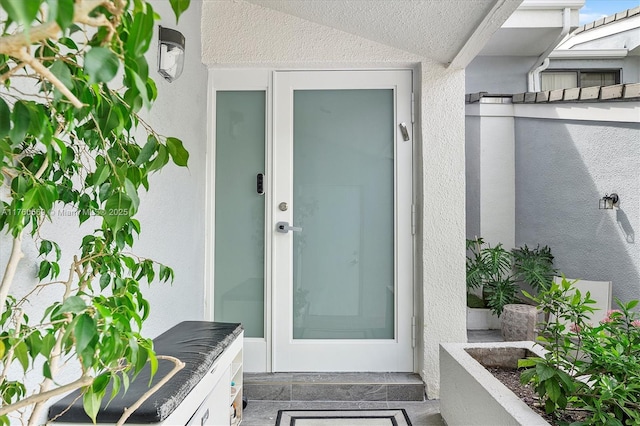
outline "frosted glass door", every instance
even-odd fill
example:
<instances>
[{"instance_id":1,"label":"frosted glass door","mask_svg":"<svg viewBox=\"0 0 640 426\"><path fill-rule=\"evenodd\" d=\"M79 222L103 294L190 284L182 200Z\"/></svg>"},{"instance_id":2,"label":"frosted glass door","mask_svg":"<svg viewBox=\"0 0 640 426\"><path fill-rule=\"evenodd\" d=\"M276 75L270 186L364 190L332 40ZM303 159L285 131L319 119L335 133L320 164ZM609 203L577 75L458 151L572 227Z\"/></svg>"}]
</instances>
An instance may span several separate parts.
<instances>
[{"instance_id":1,"label":"frosted glass door","mask_svg":"<svg viewBox=\"0 0 640 426\"><path fill-rule=\"evenodd\" d=\"M411 180L412 140L405 141L399 129L400 122L410 129L411 72L407 71L381 71L345 72L277 72L274 79L274 149L276 222L286 221L295 229L286 233L276 232L274 236L274 371L413 371L413 357L411 342L412 293ZM280 209L284 202L289 208Z\"/></svg>"},{"instance_id":2,"label":"frosted glass door","mask_svg":"<svg viewBox=\"0 0 640 426\"><path fill-rule=\"evenodd\" d=\"M294 225L304 229L293 234L294 317L293 321L294 339L394 339L394 95L392 89L364 89L360 90L294 90L293 145L294 161L293 186Z\"/></svg>"},{"instance_id":3,"label":"frosted glass door","mask_svg":"<svg viewBox=\"0 0 640 426\"><path fill-rule=\"evenodd\" d=\"M242 322L247 338L261 338L265 336L264 312L265 196L257 192L257 174L265 171L265 91L217 91L216 96L215 236L215 261L214 320L225 322Z\"/></svg>"}]
</instances>

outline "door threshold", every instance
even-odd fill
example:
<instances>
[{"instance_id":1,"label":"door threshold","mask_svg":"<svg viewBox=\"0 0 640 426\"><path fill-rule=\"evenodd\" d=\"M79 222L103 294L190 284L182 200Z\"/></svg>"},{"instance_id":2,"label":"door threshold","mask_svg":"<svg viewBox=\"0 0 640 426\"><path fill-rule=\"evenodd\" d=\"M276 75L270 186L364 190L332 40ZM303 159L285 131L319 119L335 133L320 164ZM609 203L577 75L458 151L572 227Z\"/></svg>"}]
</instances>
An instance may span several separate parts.
<instances>
[{"instance_id":1,"label":"door threshold","mask_svg":"<svg viewBox=\"0 0 640 426\"><path fill-rule=\"evenodd\" d=\"M244 393L249 400L309 401L423 401L425 397L424 383L417 373L373 372L297 372L293 373L244 373Z\"/></svg>"}]
</instances>

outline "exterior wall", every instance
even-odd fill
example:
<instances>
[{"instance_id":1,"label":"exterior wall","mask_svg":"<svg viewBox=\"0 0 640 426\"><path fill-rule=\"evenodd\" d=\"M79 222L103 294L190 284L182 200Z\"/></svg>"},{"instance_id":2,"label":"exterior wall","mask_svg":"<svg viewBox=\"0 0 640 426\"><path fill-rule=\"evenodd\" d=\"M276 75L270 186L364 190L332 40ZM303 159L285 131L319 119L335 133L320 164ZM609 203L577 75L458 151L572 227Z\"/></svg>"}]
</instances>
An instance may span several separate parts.
<instances>
[{"instance_id":1,"label":"exterior wall","mask_svg":"<svg viewBox=\"0 0 640 426\"><path fill-rule=\"evenodd\" d=\"M194 41L199 39L199 10L193 6L181 18L177 28L185 34L187 41L185 66L183 76L170 84L156 74L158 98L151 113L145 119L161 135L173 135L181 139L190 153L189 169L175 167L171 164L163 171L150 177L150 193L140 193L141 203L137 218L141 221L142 233L132 249L137 255L165 263L175 269L175 281L172 286L155 283L145 293L151 303L151 313L144 332L152 338L178 322L189 319L203 319L203 253L204 241L203 229L204 189L200 183L204 181L205 121L206 99L202 89L206 84L206 71L200 61L200 46ZM89 232L100 224L90 220L78 231L78 219L61 206L57 206L52 216L53 223L44 225L41 236L59 242L63 255L60 263L62 272L66 270L78 248L84 231ZM24 257L21 261L16 279L15 294L31 289L36 283L37 267L40 261L34 242L25 236L23 243ZM165 17L161 25L177 27L167 0L153 3L155 11ZM36 318L55 295L44 291L41 298L33 298L31 317ZM6 265L10 252L11 241L3 235L0 239L0 265ZM157 61L157 35L153 40L147 58L153 75Z\"/></svg>"},{"instance_id":2,"label":"exterior wall","mask_svg":"<svg viewBox=\"0 0 640 426\"><path fill-rule=\"evenodd\" d=\"M578 69L591 70L596 69L614 70L621 69L621 83L623 84L640 82L640 56L627 56L629 57L618 59L551 59L548 70L571 69L573 70Z\"/></svg>"},{"instance_id":3,"label":"exterior wall","mask_svg":"<svg viewBox=\"0 0 640 426\"><path fill-rule=\"evenodd\" d=\"M640 228L640 157L639 122L612 122L539 119L522 117L516 119L516 244L534 245L538 243L550 246L555 258L555 266L569 278L581 278L587 280L611 280L613 284L613 296L625 300L637 298L640 293L640 247L636 233ZM598 201L604 194L615 192L620 196L619 208L612 210L598 210Z\"/></svg>"},{"instance_id":4,"label":"exterior wall","mask_svg":"<svg viewBox=\"0 0 640 426\"><path fill-rule=\"evenodd\" d=\"M413 68L416 82L416 93L419 103L416 113L417 124L416 141L422 141L415 151L417 209L419 213L416 247L416 294L424 294L417 301L418 344L415 369L422 374L430 398L438 397L439 385L438 346L440 342L465 341L464 216L464 151L463 103L455 101L464 97L464 71L449 70L426 59L362 38L269 9L243 2L204 2L202 10L203 34L203 61L208 67L298 69Z\"/></svg>"},{"instance_id":5,"label":"exterior wall","mask_svg":"<svg viewBox=\"0 0 640 426\"><path fill-rule=\"evenodd\" d=\"M182 320L203 320L203 286L204 216L204 166L206 131L206 98L203 89L206 85L206 71L200 60L200 47L197 42L200 32L199 9L193 6L182 15L177 27L168 0L153 2L154 9L164 18L160 24L180 30L187 40L184 74L177 80L170 84L155 72L157 60L157 32L147 56L150 72L157 84L158 96L152 112L142 113L146 120L159 134L176 136L181 139L190 153L189 169L168 165L165 170L150 177L150 193L140 193L141 203L136 218L140 220L142 229L139 241L134 244L133 252L139 256L153 259L173 267L175 274L174 285L155 283L143 291L151 306L151 312L142 333L153 338ZM63 255L60 264L63 277L77 252L83 234L99 226L99 222L89 219L79 231L77 215L62 206L56 206L52 215L53 223L44 224L41 237L59 242ZM37 284L38 254L35 243L25 235L23 241L24 257L21 261L12 291L15 295L25 294ZM39 318L52 299L62 296L61 291L48 289L31 298L28 314L34 319ZM11 240L1 234L0 239L0 265L5 266L10 254ZM72 367L65 369L69 382L77 377ZM33 382L26 383L30 389L39 382L40 377L33 377ZM42 424L46 422L43 412Z\"/></svg>"},{"instance_id":6,"label":"exterior wall","mask_svg":"<svg viewBox=\"0 0 640 426\"><path fill-rule=\"evenodd\" d=\"M467 115L465 122L465 152L466 166L465 170L466 182L466 239L472 239L476 236L482 236L481 231L480 209L481 191L481 156L480 144L481 138L480 125L481 117L475 116Z\"/></svg>"},{"instance_id":7,"label":"exterior wall","mask_svg":"<svg viewBox=\"0 0 640 426\"><path fill-rule=\"evenodd\" d=\"M173 285L157 285L150 288L148 294L152 309L145 331L153 337L183 320L204 320L204 251L205 241L204 224L205 188L206 120L207 100L206 96L207 72L201 61L200 30L200 6L192 2L191 7L181 16L178 25L167 0L153 1L153 7L163 18L160 25L179 30L186 38L184 71L180 78L170 84L156 73L157 53L157 34L153 39L147 58L158 87L158 98L147 119L160 134L176 136L182 140L190 155L188 169L169 166L160 173L152 176L150 192L142 195L139 214L143 229L139 240L134 247L140 255L147 256L170 265L176 271Z\"/></svg>"},{"instance_id":8,"label":"exterior wall","mask_svg":"<svg viewBox=\"0 0 640 426\"><path fill-rule=\"evenodd\" d=\"M471 93L486 92L494 94L503 94L522 93L527 91L527 74L537 58L535 57L519 57L514 56L510 57L496 56L478 56L469 64L466 70L466 78L465 87L466 93Z\"/></svg>"},{"instance_id":9,"label":"exterior wall","mask_svg":"<svg viewBox=\"0 0 640 426\"><path fill-rule=\"evenodd\" d=\"M467 181L467 213L478 215L467 220L467 224L476 219L472 229L467 228L467 238L481 236L485 241L493 246L501 242L506 249L513 248L515 243L515 176L514 153L514 114L513 105L501 103L503 98L489 98L488 102L466 105L467 122L476 123L475 134L466 134L468 180Z\"/></svg>"}]
</instances>

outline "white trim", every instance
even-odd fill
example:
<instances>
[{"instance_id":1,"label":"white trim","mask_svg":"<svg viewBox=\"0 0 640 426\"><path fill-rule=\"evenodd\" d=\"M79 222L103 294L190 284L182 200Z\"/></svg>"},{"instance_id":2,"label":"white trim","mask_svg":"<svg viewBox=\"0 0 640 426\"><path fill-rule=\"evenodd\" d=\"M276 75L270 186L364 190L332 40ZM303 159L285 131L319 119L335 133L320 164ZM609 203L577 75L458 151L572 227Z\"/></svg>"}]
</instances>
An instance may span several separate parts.
<instances>
[{"instance_id":1,"label":"white trim","mask_svg":"<svg viewBox=\"0 0 640 426\"><path fill-rule=\"evenodd\" d=\"M583 103L523 104L487 104L477 103L465 105L465 115L482 117L493 116L507 116L512 115L517 118L535 118L561 120L597 121L608 122L621 122L640 123L640 102L585 102Z\"/></svg>"},{"instance_id":2,"label":"white trim","mask_svg":"<svg viewBox=\"0 0 640 426\"><path fill-rule=\"evenodd\" d=\"M585 3L585 0L524 0L521 4L518 9L524 10L531 9L562 9L566 8L579 9L583 7Z\"/></svg>"},{"instance_id":3,"label":"white trim","mask_svg":"<svg viewBox=\"0 0 640 426\"><path fill-rule=\"evenodd\" d=\"M396 338L388 340L293 340L291 324L293 292L291 288L292 270L290 263L292 256L292 238L290 234L279 234L273 240L274 259L273 282L274 306L273 341L275 346L273 363L274 371L309 371L309 362L313 361L316 371L358 371L409 371L414 365L414 350L411 346L411 312L413 292L413 238L411 234L411 205L413 172L411 167L396 167L396 242L395 265L396 287ZM292 184L290 179L292 168L292 88L317 89L394 88L397 92L406 93L407 103L396 104L397 122L408 122L410 118L410 95L412 87L412 70L391 71L323 71L285 72L278 71L274 73L274 111L276 104L283 107L283 112L274 117L274 138L277 142L276 172L281 183L275 190L277 198L272 207L275 221L293 222L293 209L283 212L277 210L277 202L284 201L292 204ZM412 164L412 143L399 141L396 145L397 164ZM322 361L310 360L310 354ZM375 357L366 357L373 352L377 353ZM398 203L398 199L408 201ZM397 128L395 138L399 137Z\"/></svg>"},{"instance_id":4,"label":"white trim","mask_svg":"<svg viewBox=\"0 0 640 426\"><path fill-rule=\"evenodd\" d=\"M629 49L620 48L622 49L591 49L587 50L575 49L558 49L553 51L548 57L552 59L618 59L628 57Z\"/></svg>"},{"instance_id":5,"label":"white trim","mask_svg":"<svg viewBox=\"0 0 640 426\"><path fill-rule=\"evenodd\" d=\"M215 236L215 139L216 129L215 114L216 90L230 90L247 91L258 90L266 92L265 163L265 173L267 177L265 181L265 208L271 201L271 192L272 185L270 176L273 172L269 169L271 150L271 92L270 85L271 71L262 69L218 69L210 68L208 79L208 122L206 171L205 250L205 319L210 321L214 319ZM264 338L244 338L245 354L245 365L244 370L248 372L260 372L271 371L271 329L270 325L271 317L271 266L270 251L266 249L265 258L265 287ZM265 248L271 244L271 233L265 229ZM265 219L265 226L272 219L267 208Z\"/></svg>"},{"instance_id":6,"label":"white trim","mask_svg":"<svg viewBox=\"0 0 640 426\"><path fill-rule=\"evenodd\" d=\"M628 31L637 31L640 24L640 15L637 15L630 17L608 23L594 28L590 28L576 34L572 34L569 38L560 45L562 49L570 49L581 44L606 37L616 34Z\"/></svg>"},{"instance_id":7,"label":"white trim","mask_svg":"<svg viewBox=\"0 0 640 426\"><path fill-rule=\"evenodd\" d=\"M496 22L504 22L514 12L512 3L509 3L505 0L495 0L492 8L487 13L482 20L452 59L448 66L450 69L461 69L466 67L481 51L496 31Z\"/></svg>"}]
</instances>

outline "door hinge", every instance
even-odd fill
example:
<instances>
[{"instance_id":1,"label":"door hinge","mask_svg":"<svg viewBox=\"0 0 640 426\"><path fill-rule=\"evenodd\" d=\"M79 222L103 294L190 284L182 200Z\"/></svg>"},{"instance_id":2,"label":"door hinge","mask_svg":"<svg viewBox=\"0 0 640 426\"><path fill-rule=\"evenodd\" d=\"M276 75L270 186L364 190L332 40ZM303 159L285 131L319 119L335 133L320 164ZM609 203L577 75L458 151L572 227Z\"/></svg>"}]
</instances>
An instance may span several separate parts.
<instances>
[{"instance_id":1,"label":"door hinge","mask_svg":"<svg viewBox=\"0 0 640 426\"><path fill-rule=\"evenodd\" d=\"M414 235L416 234L416 206L417 205L413 204L411 206L411 234Z\"/></svg>"},{"instance_id":2,"label":"door hinge","mask_svg":"<svg viewBox=\"0 0 640 426\"><path fill-rule=\"evenodd\" d=\"M416 317L414 316L412 316L411 321L411 325L412 329L411 333L412 339L411 337L412 343L412 348L415 348L416 346Z\"/></svg>"},{"instance_id":3,"label":"door hinge","mask_svg":"<svg viewBox=\"0 0 640 426\"><path fill-rule=\"evenodd\" d=\"M414 123L415 123L415 96L413 92L411 94L411 122Z\"/></svg>"}]
</instances>

